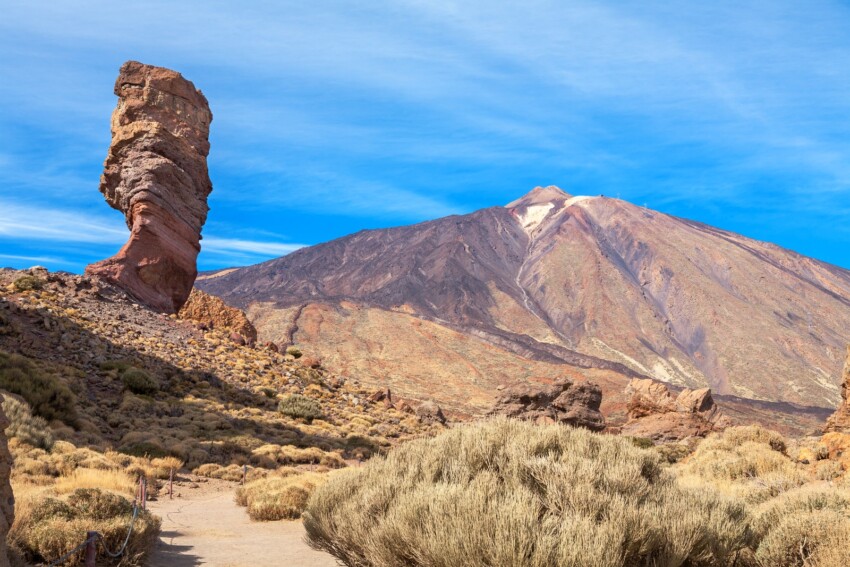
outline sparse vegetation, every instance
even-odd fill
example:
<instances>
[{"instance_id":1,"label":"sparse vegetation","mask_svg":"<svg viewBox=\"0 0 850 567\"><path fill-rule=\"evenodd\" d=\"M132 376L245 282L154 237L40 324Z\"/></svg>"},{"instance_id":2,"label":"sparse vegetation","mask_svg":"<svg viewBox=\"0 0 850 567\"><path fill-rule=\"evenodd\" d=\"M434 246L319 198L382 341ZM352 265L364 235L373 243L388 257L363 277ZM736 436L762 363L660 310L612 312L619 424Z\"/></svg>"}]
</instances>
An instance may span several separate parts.
<instances>
[{"instance_id":1,"label":"sparse vegetation","mask_svg":"<svg viewBox=\"0 0 850 567\"><path fill-rule=\"evenodd\" d=\"M35 414L49 421L56 419L71 425L75 424L78 418L75 403L75 397L67 386L56 377L43 371L33 362L25 357L0 351L0 388L21 396L30 406Z\"/></svg>"},{"instance_id":2,"label":"sparse vegetation","mask_svg":"<svg viewBox=\"0 0 850 567\"><path fill-rule=\"evenodd\" d=\"M450 430L434 439L412 441L358 469L346 470L315 491L303 516L310 542L350 565L380 567L399 566L521 565L525 566L730 565L754 542L745 507L722 498L711 490L689 490L678 486L656 452L635 447L630 440L559 426L541 426L501 419Z\"/></svg>"},{"instance_id":3,"label":"sparse vegetation","mask_svg":"<svg viewBox=\"0 0 850 567\"><path fill-rule=\"evenodd\" d=\"M322 415L321 407L317 401L309 397L298 394L291 394L282 399L278 406L279 412L289 417L303 419L310 421L320 418Z\"/></svg>"}]
</instances>

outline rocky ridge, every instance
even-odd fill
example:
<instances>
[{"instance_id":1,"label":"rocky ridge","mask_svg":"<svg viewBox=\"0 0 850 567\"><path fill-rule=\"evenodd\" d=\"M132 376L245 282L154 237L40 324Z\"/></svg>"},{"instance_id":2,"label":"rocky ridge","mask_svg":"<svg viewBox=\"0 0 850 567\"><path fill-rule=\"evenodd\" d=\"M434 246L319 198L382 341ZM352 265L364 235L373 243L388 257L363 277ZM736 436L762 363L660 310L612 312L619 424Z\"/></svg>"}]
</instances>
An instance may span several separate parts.
<instances>
[{"instance_id":1,"label":"rocky ridge","mask_svg":"<svg viewBox=\"0 0 850 567\"><path fill-rule=\"evenodd\" d=\"M50 272L38 268L25 271L0 270L0 351L24 357L39 373L65 384L74 394L79 420L74 425L53 423L57 438L85 447L178 456L191 468L240 466L243 462L260 469L275 468L283 464L319 463L329 466L344 466L346 460L380 451L396 443L441 429L441 424L422 420L414 414L368 401L369 392L356 379L305 366L292 357L269 348L236 344L225 329L200 329L197 322L155 312L139 304L123 290L98 278ZM295 393L316 401L322 417L308 421L280 413L278 403ZM147 374L156 386L143 396L129 390L123 375L128 367Z\"/></svg>"},{"instance_id":2,"label":"rocky ridge","mask_svg":"<svg viewBox=\"0 0 850 567\"><path fill-rule=\"evenodd\" d=\"M115 256L88 266L85 273L103 278L119 286L135 298L156 311L176 314L188 297L197 274L196 260L200 249L200 234L208 212L207 198L212 189L206 159L210 149L208 138L212 116L205 96L178 72L129 60L122 66L115 84L115 94L120 98L111 120L112 139L99 187L110 206L123 212L131 233L128 241Z\"/></svg>"}]
</instances>

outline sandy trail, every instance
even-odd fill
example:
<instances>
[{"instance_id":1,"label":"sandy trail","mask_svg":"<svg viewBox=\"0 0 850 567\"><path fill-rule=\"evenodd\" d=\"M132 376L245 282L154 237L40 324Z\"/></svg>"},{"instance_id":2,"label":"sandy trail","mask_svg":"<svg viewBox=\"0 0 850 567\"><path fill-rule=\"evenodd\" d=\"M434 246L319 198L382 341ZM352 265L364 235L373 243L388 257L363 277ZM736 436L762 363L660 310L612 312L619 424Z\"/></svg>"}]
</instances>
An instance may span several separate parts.
<instances>
[{"instance_id":1,"label":"sandy trail","mask_svg":"<svg viewBox=\"0 0 850 567\"><path fill-rule=\"evenodd\" d=\"M157 546L147 564L152 567L191 567L200 566L225 567L261 567L266 566L297 567L334 567L339 564L329 555L312 550L303 540L304 530L300 521L269 522L259 523L250 521L244 509L234 503L235 484L219 481L175 485L175 499L169 500L167 494L149 504L149 509L162 518L162 532Z\"/></svg>"}]
</instances>

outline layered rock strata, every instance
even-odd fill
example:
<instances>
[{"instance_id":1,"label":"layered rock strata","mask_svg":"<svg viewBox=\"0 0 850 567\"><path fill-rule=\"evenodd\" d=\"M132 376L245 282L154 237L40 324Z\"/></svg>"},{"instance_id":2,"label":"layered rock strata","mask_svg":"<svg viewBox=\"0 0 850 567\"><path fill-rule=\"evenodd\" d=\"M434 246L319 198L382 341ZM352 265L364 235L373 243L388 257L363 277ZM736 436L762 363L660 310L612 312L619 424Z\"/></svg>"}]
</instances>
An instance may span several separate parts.
<instances>
[{"instance_id":1,"label":"layered rock strata","mask_svg":"<svg viewBox=\"0 0 850 567\"><path fill-rule=\"evenodd\" d=\"M665 442L681 440L690 437L703 437L713 431L721 429L728 425L728 421L715 404L709 387L695 390L684 389L676 397L662 383L649 379L633 379L627 387L625 392L631 395L628 405L629 420L621 429L621 434L651 439L657 442Z\"/></svg>"},{"instance_id":2,"label":"layered rock strata","mask_svg":"<svg viewBox=\"0 0 850 567\"><path fill-rule=\"evenodd\" d=\"M200 250L201 231L208 212L207 198L212 189L206 159L210 148L208 138L212 116L206 98L193 84L174 71L131 61L121 66L114 93L120 97L111 121L112 139L99 188L112 207L123 212L131 233L128 241L115 256L87 267L86 273L104 278L118 285L139 301L160 312L177 313L188 298L197 274L196 260Z\"/></svg>"},{"instance_id":3,"label":"layered rock strata","mask_svg":"<svg viewBox=\"0 0 850 567\"><path fill-rule=\"evenodd\" d=\"M550 386L539 387L529 384L509 389L496 402L490 412L491 415L499 415L542 423L563 423L600 432L605 426L605 420L600 410L602 395L601 388L592 382L574 382L568 379L560 379Z\"/></svg>"}]
</instances>

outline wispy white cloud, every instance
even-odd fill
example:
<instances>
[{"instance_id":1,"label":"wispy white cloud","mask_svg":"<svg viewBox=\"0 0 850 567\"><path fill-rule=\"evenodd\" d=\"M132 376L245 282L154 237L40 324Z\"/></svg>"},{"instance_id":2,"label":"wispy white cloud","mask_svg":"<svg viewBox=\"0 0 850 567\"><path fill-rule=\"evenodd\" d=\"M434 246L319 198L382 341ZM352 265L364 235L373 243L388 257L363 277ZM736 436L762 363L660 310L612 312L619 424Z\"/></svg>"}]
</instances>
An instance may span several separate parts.
<instances>
[{"instance_id":1,"label":"wispy white cloud","mask_svg":"<svg viewBox=\"0 0 850 567\"><path fill-rule=\"evenodd\" d=\"M248 253L249 255L271 257L283 256L308 245L303 244L289 243L267 242L237 239L209 237L205 237L202 241L202 250L206 252L222 254L241 253Z\"/></svg>"}]
</instances>

